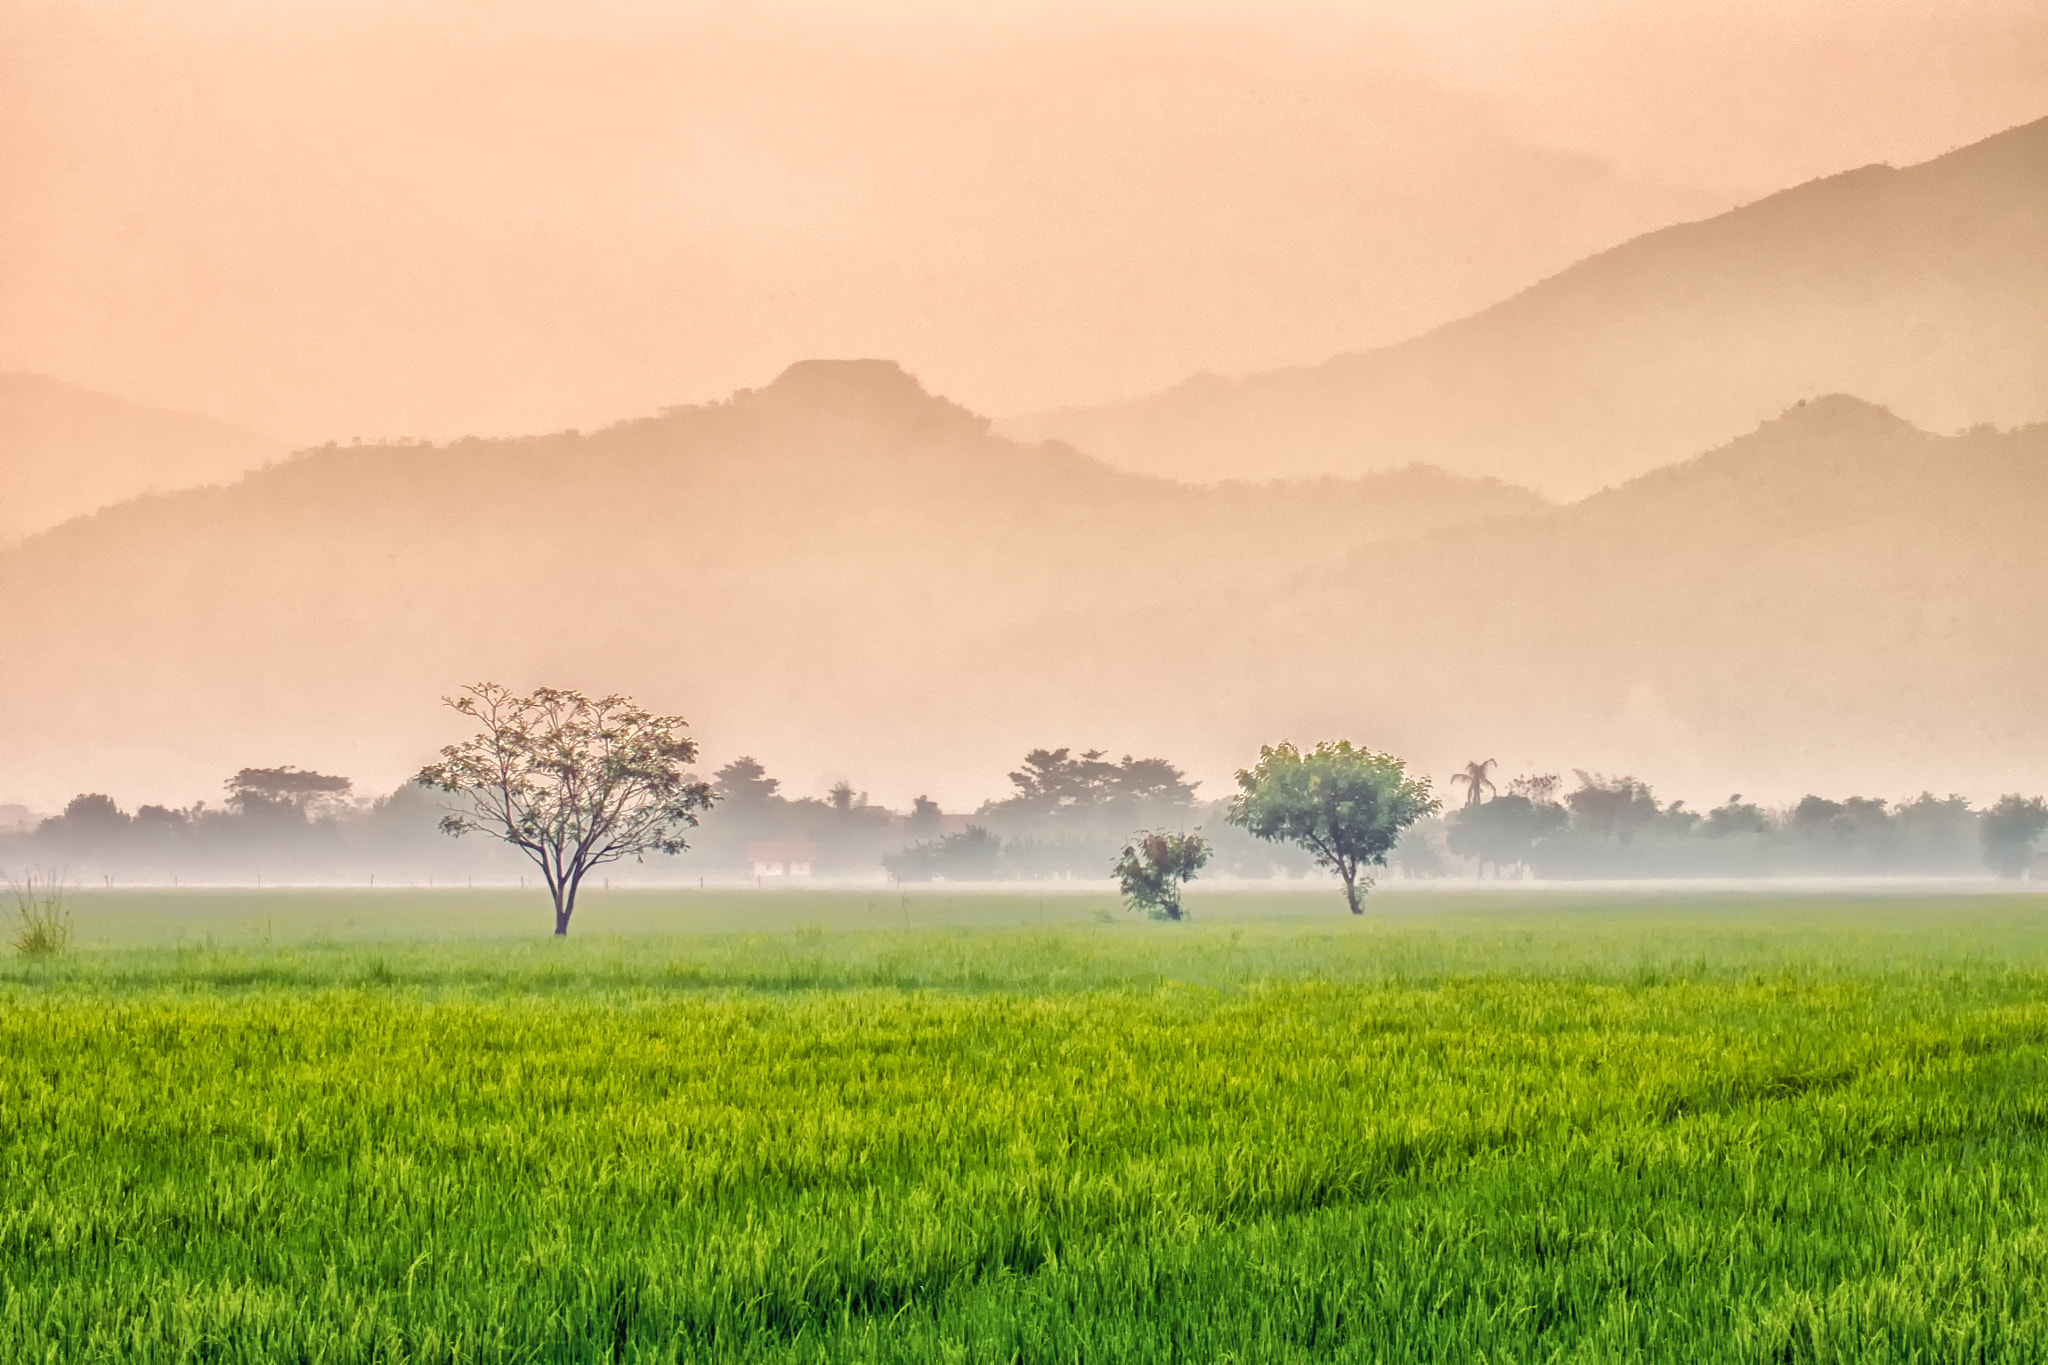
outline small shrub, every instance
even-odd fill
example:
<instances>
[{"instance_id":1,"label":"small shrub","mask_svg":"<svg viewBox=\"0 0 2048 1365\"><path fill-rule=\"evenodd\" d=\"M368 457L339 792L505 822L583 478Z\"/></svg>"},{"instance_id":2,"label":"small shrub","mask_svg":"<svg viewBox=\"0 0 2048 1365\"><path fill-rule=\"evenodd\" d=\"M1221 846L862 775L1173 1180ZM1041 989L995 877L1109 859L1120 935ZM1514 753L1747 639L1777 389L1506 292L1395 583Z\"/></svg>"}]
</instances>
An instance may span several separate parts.
<instances>
[{"instance_id":1,"label":"small shrub","mask_svg":"<svg viewBox=\"0 0 2048 1365\"><path fill-rule=\"evenodd\" d=\"M69 914L64 905L64 890L61 880L28 874L19 880L8 878L9 890L15 901L17 916L12 942L18 954L24 958L37 959L52 957L64 951L71 939L72 928Z\"/></svg>"},{"instance_id":2,"label":"small shrub","mask_svg":"<svg viewBox=\"0 0 2048 1365\"><path fill-rule=\"evenodd\" d=\"M1210 850L1199 833L1140 832L1123 850L1113 870L1128 903L1157 919L1179 920L1184 918L1179 896L1185 883L1194 878L1210 856Z\"/></svg>"}]
</instances>

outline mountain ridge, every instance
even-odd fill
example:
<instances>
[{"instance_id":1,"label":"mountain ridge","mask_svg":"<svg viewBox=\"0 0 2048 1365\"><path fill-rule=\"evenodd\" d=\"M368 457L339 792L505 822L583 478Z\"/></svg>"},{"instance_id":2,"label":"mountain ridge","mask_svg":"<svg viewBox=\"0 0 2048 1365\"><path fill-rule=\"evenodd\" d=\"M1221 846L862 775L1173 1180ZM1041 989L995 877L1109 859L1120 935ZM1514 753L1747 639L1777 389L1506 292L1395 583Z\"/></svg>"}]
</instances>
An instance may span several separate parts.
<instances>
[{"instance_id":1,"label":"mountain ridge","mask_svg":"<svg viewBox=\"0 0 2048 1365\"><path fill-rule=\"evenodd\" d=\"M2009 789L2048 760L2031 718L2048 706L2048 645L2012 627L2048 611L2048 425L1938 437L1865 400L1827 395L1794 407L1709 452L1569 505L1423 468L1345 481L1195 487L1112 469L1064 447L1010 442L890 366L847 366L583 434L309 451L233 484L124 503L0 552L0 613L39 648L0 659L0 740L31 800L126 785L153 800L244 764L291 763L390 781L447 738L433 699L477 678L622 690L696 721L714 759L750 751L802 786L850 775L893 797L924 789L969 806L1023 749L1052 742L1167 754L1217 782L1264 742L1348 734L1445 772L1476 746L1510 764L1630 771L1707 790L1912 782L1951 790Z\"/></svg>"},{"instance_id":2,"label":"mountain ridge","mask_svg":"<svg viewBox=\"0 0 2048 1365\"><path fill-rule=\"evenodd\" d=\"M1837 390L1863 393L1939 430L1986 420L2012 426L2048 415L2048 119L2037 120L1912 167L1865 166L1808 182L1720 215L1641 234L1484 308L1395 345L1237 379L1201 374L1148 398L1006 418L997 428L1023 439L1060 437L1120 466L1197 477L1345 472L1420 460L1465 473L1491 474L1569 499L1715 444L1798 399Z\"/></svg>"},{"instance_id":3,"label":"mountain ridge","mask_svg":"<svg viewBox=\"0 0 2048 1365\"><path fill-rule=\"evenodd\" d=\"M0 613L40 648L0 660L0 734L20 773L35 768L51 783L156 780L177 791L233 753L236 765L285 762L388 777L396 754L431 753L440 722L430 700L480 676L625 690L684 711L765 754L832 751L832 728L915 731L922 662L939 642L997 639L1049 611L1092 601L1160 609L1244 584L1278 584L1377 536L1525 511L1541 499L1498 483L1411 469L1354 481L1200 488L1112 469L1063 446L1015 444L885 362L798 368L763 388L583 433L410 445L320 446L223 486L136 499L54 528L0 553Z\"/></svg>"},{"instance_id":4,"label":"mountain ridge","mask_svg":"<svg viewBox=\"0 0 2048 1365\"><path fill-rule=\"evenodd\" d=\"M145 492L228 480L287 453L284 443L195 413L154 407L87 390L40 374L0 374L0 546Z\"/></svg>"},{"instance_id":5,"label":"mountain ridge","mask_svg":"<svg viewBox=\"0 0 2048 1365\"><path fill-rule=\"evenodd\" d=\"M1866 401L1835 395L1802 403L1718 448L1578 502L1359 546L1342 564L1305 573L1280 594L1251 592L1175 615L1129 612L1061 623L1060 636L1088 667L1043 706L1071 723L1111 714L1141 725L1121 695L1145 659L1173 651L1181 666L1147 696L1150 707L1177 717L1178 752L1201 773L1225 773L1259 742L1362 735L1440 774L1481 752L1519 770L1632 772L1699 799L1829 788L1908 797L1923 787L1984 797L2037 783L2048 749L2036 718L2048 709L2048 643L2022 626L2048 612L2048 423L1938 437ZM975 663L997 672L1051 647L1049 631Z\"/></svg>"}]
</instances>

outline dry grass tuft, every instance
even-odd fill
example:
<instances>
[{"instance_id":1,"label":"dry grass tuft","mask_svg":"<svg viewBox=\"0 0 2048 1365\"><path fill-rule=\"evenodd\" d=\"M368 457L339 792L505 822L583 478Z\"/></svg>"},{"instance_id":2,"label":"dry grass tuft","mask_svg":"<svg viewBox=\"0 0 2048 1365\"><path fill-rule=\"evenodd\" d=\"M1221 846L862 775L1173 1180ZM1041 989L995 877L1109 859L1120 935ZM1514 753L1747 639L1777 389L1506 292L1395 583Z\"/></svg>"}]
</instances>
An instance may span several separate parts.
<instances>
[{"instance_id":1,"label":"dry grass tuft","mask_svg":"<svg viewBox=\"0 0 2048 1365\"><path fill-rule=\"evenodd\" d=\"M71 919L64 905L64 888L60 878L29 873L18 880L9 876L7 884L16 906L16 924L11 941L21 958L46 959L62 953L69 945L72 935Z\"/></svg>"}]
</instances>

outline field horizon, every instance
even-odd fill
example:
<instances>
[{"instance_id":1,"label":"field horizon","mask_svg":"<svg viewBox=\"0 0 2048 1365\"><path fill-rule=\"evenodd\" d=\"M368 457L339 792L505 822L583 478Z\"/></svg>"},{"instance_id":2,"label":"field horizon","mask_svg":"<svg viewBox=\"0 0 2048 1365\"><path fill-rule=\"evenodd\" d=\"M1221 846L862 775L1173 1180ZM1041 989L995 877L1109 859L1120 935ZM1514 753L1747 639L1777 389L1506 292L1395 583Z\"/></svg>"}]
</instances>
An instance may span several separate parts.
<instances>
[{"instance_id":1,"label":"field horizon","mask_svg":"<svg viewBox=\"0 0 2048 1365\"><path fill-rule=\"evenodd\" d=\"M1917 876L1558 880L1453 877L1390 879L1367 894L1362 916L1348 915L1335 877L1203 879L1187 888L1185 922L1157 926L1162 935L1245 925L1312 928L1326 920L1394 928L1471 926L1495 916L1524 918L1566 908L1587 915L1642 909L1741 916L1761 905L1802 907L1816 913L1847 904L1875 911L1990 900L2048 904L2048 887L1987 875L1967 877ZM1149 923L1126 904L1112 879L942 883L822 881L809 885L625 884L614 887L595 879L581 891L570 937L615 940L825 931L852 934L927 929L986 930ZM322 884L66 885L64 895L79 952L158 945L197 935L245 945L284 926L299 939L347 928L353 941L511 942L550 929L547 895L531 877L524 885Z\"/></svg>"},{"instance_id":2,"label":"field horizon","mask_svg":"<svg viewBox=\"0 0 2048 1365\"><path fill-rule=\"evenodd\" d=\"M2048 895L1375 895L1357 919L1331 896L1207 893L1184 924L1138 920L1105 895L619 892L592 897L569 939L554 940L538 894L79 892L69 950L0 964L0 1167L14 1193L0 1214L0 1351L14 1358L255 1361L792 1360L2022 1359L2048 1348L2048 1246L2039 1229L2048 1123Z\"/></svg>"}]
</instances>

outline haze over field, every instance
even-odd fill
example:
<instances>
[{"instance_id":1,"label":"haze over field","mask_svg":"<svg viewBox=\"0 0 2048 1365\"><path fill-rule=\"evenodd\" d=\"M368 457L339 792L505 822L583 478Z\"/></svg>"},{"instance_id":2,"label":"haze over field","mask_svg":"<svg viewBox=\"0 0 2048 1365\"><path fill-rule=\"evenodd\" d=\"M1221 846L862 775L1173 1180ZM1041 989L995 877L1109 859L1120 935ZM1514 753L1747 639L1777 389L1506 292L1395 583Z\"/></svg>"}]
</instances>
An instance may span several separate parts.
<instances>
[{"instance_id":1,"label":"haze over field","mask_svg":"<svg viewBox=\"0 0 2048 1365\"><path fill-rule=\"evenodd\" d=\"M970 810L1036 745L1167 755L1217 795L1262 742L1348 734L1439 774L1486 755L1513 769L1639 773L1670 795L2036 791L2047 763L2042 526L2048 522L2048 18L2035 4L1679 3L1625 16L1602 4L990 6L775 4L728 12L648 6L179 4L91 10L12 0L0 26L0 586L0 801L51 810L77 790L190 802L242 765L306 764L388 790L450 736L437 698L479 678L625 692L691 719L712 763L752 753L807 794L843 778L899 807L920 791Z\"/></svg>"}]
</instances>

